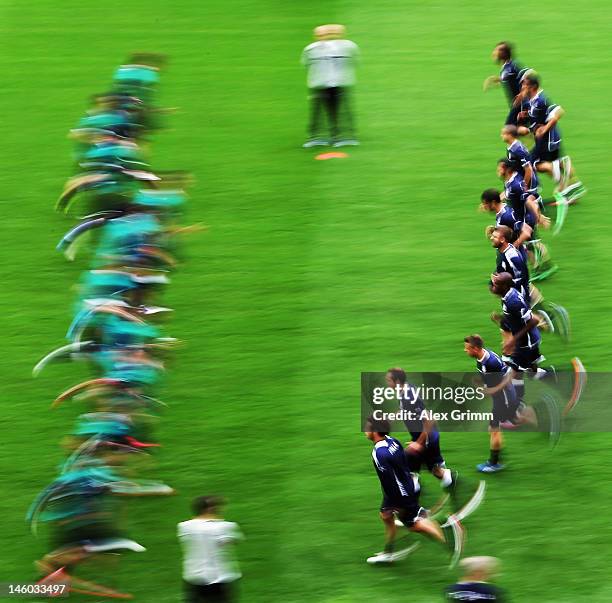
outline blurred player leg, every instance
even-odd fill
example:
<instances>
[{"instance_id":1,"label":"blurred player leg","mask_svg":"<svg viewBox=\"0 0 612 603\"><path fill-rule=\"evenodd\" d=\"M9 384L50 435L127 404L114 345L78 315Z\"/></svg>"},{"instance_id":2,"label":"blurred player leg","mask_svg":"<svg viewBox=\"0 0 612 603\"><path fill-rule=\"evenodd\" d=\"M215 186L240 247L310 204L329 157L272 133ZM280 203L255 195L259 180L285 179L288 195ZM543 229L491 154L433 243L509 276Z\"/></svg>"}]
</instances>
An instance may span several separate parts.
<instances>
[{"instance_id":1,"label":"blurred player leg","mask_svg":"<svg viewBox=\"0 0 612 603\"><path fill-rule=\"evenodd\" d=\"M338 88L340 94L339 105L340 140L333 145L337 147L344 146L356 146L360 144L356 137L354 121L352 111L350 94L350 90L348 87Z\"/></svg>"},{"instance_id":2,"label":"blurred player leg","mask_svg":"<svg viewBox=\"0 0 612 603\"><path fill-rule=\"evenodd\" d=\"M340 140L339 113L340 115L340 89L336 87L326 89L325 102L332 143L335 147Z\"/></svg>"},{"instance_id":3,"label":"blurred player leg","mask_svg":"<svg viewBox=\"0 0 612 603\"><path fill-rule=\"evenodd\" d=\"M309 132L309 140L303 144L304 149L316 146L324 146L328 143L321 135L321 119L324 90L318 89L312 89L310 96L310 118L308 130Z\"/></svg>"}]
</instances>

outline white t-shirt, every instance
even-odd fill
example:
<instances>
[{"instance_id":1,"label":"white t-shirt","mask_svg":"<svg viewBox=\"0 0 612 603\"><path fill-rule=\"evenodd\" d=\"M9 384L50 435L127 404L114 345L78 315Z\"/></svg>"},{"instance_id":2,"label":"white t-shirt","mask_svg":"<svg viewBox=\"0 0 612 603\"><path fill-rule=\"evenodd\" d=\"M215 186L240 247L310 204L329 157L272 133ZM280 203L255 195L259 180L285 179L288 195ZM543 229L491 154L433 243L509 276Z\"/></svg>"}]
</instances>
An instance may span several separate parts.
<instances>
[{"instance_id":1,"label":"white t-shirt","mask_svg":"<svg viewBox=\"0 0 612 603\"><path fill-rule=\"evenodd\" d=\"M355 67L358 55L358 46L350 40L326 40L324 41L317 41L307 46L303 51L301 60L308 70L308 88L314 88L345 87L355 85Z\"/></svg>"},{"instance_id":2,"label":"white t-shirt","mask_svg":"<svg viewBox=\"0 0 612 603\"><path fill-rule=\"evenodd\" d=\"M183 579L192 584L209 584L230 582L242 577L231 550L231 544L244 538L237 524L219 519L196 519L178 523L178 537L183 550Z\"/></svg>"}]
</instances>

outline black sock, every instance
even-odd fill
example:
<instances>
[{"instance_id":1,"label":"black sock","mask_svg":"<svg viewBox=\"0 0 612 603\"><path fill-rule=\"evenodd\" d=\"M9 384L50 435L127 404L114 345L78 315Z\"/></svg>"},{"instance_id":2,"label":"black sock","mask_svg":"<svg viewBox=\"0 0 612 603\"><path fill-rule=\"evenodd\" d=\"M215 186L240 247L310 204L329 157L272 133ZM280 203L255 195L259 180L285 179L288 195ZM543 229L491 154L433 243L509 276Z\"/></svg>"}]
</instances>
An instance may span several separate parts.
<instances>
[{"instance_id":1,"label":"black sock","mask_svg":"<svg viewBox=\"0 0 612 603\"><path fill-rule=\"evenodd\" d=\"M495 450L491 449L490 452L490 457L489 462L492 464L498 464L500 460L501 452L500 450Z\"/></svg>"},{"instance_id":2,"label":"black sock","mask_svg":"<svg viewBox=\"0 0 612 603\"><path fill-rule=\"evenodd\" d=\"M387 553L393 553L394 547L394 542L387 542L386 544L385 542L384 552Z\"/></svg>"}]
</instances>

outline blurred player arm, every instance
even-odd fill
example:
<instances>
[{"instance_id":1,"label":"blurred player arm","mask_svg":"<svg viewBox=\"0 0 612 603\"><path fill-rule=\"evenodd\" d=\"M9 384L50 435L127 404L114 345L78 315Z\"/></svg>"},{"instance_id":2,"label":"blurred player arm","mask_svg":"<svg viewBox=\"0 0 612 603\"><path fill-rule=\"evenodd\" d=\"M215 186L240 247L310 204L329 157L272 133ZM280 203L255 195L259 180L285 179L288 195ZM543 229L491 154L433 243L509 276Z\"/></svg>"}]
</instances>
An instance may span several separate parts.
<instances>
[{"instance_id":1,"label":"blurred player arm","mask_svg":"<svg viewBox=\"0 0 612 603\"><path fill-rule=\"evenodd\" d=\"M511 354L514 350L517 341L520 339L532 329L538 325L538 318L531 317L522 328L516 333L506 339L503 344L503 353L507 355Z\"/></svg>"},{"instance_id":2,"label":"blurred player arm","mask_svg":"<svg viewBox=\"0 0 612 603\"><path fill-rule=\"evenodd\" d=\"M435 422L427 419L422 419L422 430L420 434L417 439L408 443L407 450L411 450L414 452L419 452L425 448L428 441L429 435L433 430L435 426Z\"/></svg>"},{"instance_id":3,"label":"blurred player arm","mask_svg":"<svg viewBox=\"0 0 612 603\"><path fill-rule=\"evenodd\" d=\"M533 230L526 222L523 222L521 228L520 232L517 238L514 243L514 246L518 248L531 238Z\"/></svg>"},{"instance_id":4,"label":"blurred player arm","mask_svg":"<svg viewBox=\"0 0 612 603\"><path fill-rule=\"evenodd\" d=\"M534 196L530 195L525 203L527 211L533 215L536 221L536 223L540 225L545 228L550 228L550 218L547 217L541 212L540 207L536 200Z\"/></svg>"},{"instance_id":5,"label":"blurred player arm","mask_svg":"<svg viewBox=\"0 0 612 603\"><path fill-rule=\"evenodd\" d=\"M539 138L543 136L549 132L558 122L564 115L565 113L564 109L560 106L556 106L550 114L547 121L545 125L538 127L535 132L535 136Z\"/></svg>"},{"instance_id":6,"label":"blurred player arm","mask_svg":"<svg viewBox=\"0 0 612 603\"><path fill-rule=\"evenodd\" d=\"M153 496L166 496L175 494L175 490L165 484L151 480L119 480L108 483L108 487L112 494L123 497L128 496L132 497Z\"/></svg>"},{"instance_id":7,"label":"blurred player arm","mask_svg":"<svg viewBox=\"0 0 612 603\"><path fill-rule=\"evenodd\" d=\"M533 174L533 170L529 161L527 157L526 160L521 161L524 172L523 178L525 183L531 183L532 181Z\"/></svg>"},{"instance_id":8,"label":"blurred player arm","mask_svg":"<svg viewBox=\"0 0 612 603\"><path fill-rule=\"evenodd\" d=\"M209 227L203 223L195 223L194 224L180 227L178 226L169 227L164 231L168 234L173 236L179 234L177 235L196 233L206 231Z\"/></svg>"},{"instance_id":9,"label":"blurred player arm","mask_svg":"<svg viewBox=\"0 0 612 603\"><path fill-rule=\"evenodd\" d=\"M500 84L502 80L499 76L497 76L491 75L493 76L489 76L484 80L483 85L483 91L486 91L485 92L492 87Z\"/></svg>"},{"instance_id":10,"label":"blurred player arm","mask_svg":"<svg viewBox=\"0 0 612 603\"><path fill-rule=\"evenodd\" d=\"M161 262L170 266L177 266L177 261L172 255L156 246L148 245L144 245L137 248L137 252L147 256L155 257Z\"/></svg>"},{"instance_id":11,"label":"blurred player arm","mask_svg":"<svg viewBox=\"0 0 612 603\"><path fill-rule=\"evenodd\" d=\"M514 107L520 106L523 101L525 97L525 93L521 90L514 98L512 104L513 108Z\"/></svg>"},{"instance_id":12,"label":"blurred player arm","mask_svg":"<svg viewBox=\"0 0 612 603\"><path fill-rule=\"evenodd\" d=\"M502 378L498 384L494 386L486 386L484 389L484 393L488 395L493 395L501 391L507 387L511 381L513 372L510 369Z\"/></svg>"}]
</instances>

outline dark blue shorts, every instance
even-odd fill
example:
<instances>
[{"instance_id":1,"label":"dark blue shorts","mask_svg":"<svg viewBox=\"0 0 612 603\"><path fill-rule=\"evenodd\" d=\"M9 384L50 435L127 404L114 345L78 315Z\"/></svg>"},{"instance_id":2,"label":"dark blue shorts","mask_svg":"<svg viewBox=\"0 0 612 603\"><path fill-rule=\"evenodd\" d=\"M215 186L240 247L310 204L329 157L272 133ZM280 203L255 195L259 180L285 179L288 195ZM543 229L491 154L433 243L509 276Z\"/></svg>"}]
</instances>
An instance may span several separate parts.
<instances>
[{"instance_id":1,"label":"dark blue shorts","mask_svg":"<svg viewBox=\"0 0 612 603\"><path fill-rule=\"evenodd\" d=\"M425 465L430 472L437 466L444 465L445 462L440 449L440 440L438 435L434 441L430 440L421 453L406 452L406 454L409 466L411 472L419 472L422 465Z\"/></svg>"},{"instance_id":2,"label":"dark blue shorts","mask_svg":"<svg viewBox=\"0 0 612 603\"><path fill-rule=\"evenodd\" d=\"M539 138L535 138L535 144L530 153L530 157L531 163L535 165L539 161L544 161L551 162L559 159L560 155L560 146L558 143L554 149L549 149L549 136L548 134Z\"/></svg>"},{"instance_id":3,"label":"dark blue shorts","mask_svg":"<svg viewBox=\"0 0 612 603\"><path fill-rule=\"evenodd\" d=\"M492 427L498 427L501 422L509 421L515 423L517 419L517 412L521 403L516 396L506 396L501 392L493 395L493 409L492 407L493 419L488 423Z\"/></svg>"},{"instance_id":4,"label":"dark blue shorts","mask_svg":"<svg viewBox=\"0 0 612 603\"><path fill-rule=\"evenodd\" d=\"M539 349L539 345L536 345L530 348L528 347L517 347L510 357L504 355L502 358L510 367L519 372L533 371L537 369L537 364L542 358Z\"/></svg>"},{"instance_id":5,"label":"dark blue shorts","mask_svg":"<svg viewBox=\"0 0 612 603\"><path fill-rule=\"evenodd\" d=\"M408 528L412 527L417 520L427 516L426 510L418 504L418 497L405 497L394 499L384 496L381 504L380 511L390 511L396 513L398 518Z\"/></svg>"}]
</instances>

